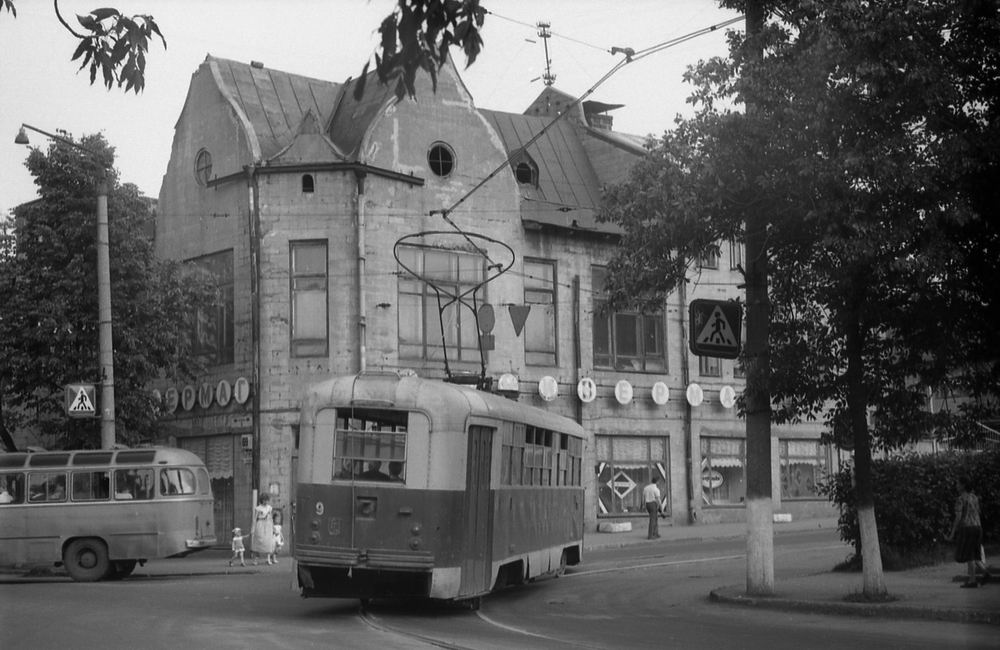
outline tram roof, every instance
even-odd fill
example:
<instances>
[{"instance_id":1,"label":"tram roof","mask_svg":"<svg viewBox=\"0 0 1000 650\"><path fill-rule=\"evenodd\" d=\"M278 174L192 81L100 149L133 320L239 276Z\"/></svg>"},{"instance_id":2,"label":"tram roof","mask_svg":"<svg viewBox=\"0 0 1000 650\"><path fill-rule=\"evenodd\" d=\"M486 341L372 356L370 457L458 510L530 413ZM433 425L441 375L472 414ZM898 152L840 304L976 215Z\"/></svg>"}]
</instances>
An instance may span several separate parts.
<instances>
[{"instance_id":1,"label":"tram roof","mask_svg":"<svg viewBox=\"0 0 1000 650\"><path fill-rule=\"evenodd\" d=\"M313 385L307 404L314 408L344 406L363 406L373 408L413 409L427 412L436 420L447 418L447 414L453 414L463 420L469 416L486 416L554 430L582 438L588 436L582 426L570 419L549 411L467 386L414 376L403 376L393 373L364 373L364 374L336 377Z\"/></svg>"},{"instance_id":2,"label":"tram roof","mask_svg":"<svg viewBox=\"0 0 1000 650\"><path fill-rule=\"evenodd\" d=\"M0 454L0 469L73 467L117 465L125 466L144 465L191 464L198 465L202 464L200 458L192 452L183 449L163 447L108 450L77 450L33 452L17 452Z\"/></svg>"}]
</instances>

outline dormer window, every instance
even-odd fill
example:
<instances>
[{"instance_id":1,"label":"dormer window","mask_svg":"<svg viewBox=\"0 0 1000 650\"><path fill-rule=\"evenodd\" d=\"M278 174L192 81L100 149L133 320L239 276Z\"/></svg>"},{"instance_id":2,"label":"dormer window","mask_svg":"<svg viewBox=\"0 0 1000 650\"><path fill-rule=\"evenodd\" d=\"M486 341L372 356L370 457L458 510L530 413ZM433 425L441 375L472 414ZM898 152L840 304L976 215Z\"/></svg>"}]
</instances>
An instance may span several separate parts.
<instances>
[{"instance_id":1,"label":"dormer window","mask_svg":"<svg viewBox=\"0 0 1000 650\"><path fill-rule=\"evenodd\" d=\"M303 193L313 193L315 188L313 175L309 174L304 174L301 179L301 187Z\"/></svg>"},{"instance_id":2,"label":"dormer window","mask_svg":"<svg viewBox=\"0 0 1000 650\"><path fill-rule=\"evenodd\" d=\"M536 187L538 186L538 166L526 153L511 163L516 181L520 184L530 185Z\"/></svg>"}]
</instances>

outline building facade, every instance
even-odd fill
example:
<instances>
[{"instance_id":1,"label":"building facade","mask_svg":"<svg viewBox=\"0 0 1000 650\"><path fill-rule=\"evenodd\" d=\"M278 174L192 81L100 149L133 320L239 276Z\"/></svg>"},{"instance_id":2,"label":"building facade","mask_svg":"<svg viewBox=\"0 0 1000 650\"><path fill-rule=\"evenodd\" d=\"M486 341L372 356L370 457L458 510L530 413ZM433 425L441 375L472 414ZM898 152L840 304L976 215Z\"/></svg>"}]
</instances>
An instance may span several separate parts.
<instances>
[{"instance_id":1,"label":"building facade","mask_svg":"<svg viewBox=\"0 0 1000 650\"><path fill-rule=\"evenodd\" d=\"M246 524L255 492L268 491L276 508L287 510L295 494L299 397L306 387L331 375L380 370L410 372L429 377L484 376L511 398L577 419L593 436L585 452L588 526L642 516L641 487L655 474L666 479L665 506L674 524L743 520L745 426L732 403L744 382L737 363L689 353L688 306L693 298L737 299L742 246L723 241L719 258L704 259L687 287L670 295L658 313L602 311L604 268L618 242L616 229L595 219L603 186L624 179L632 162L645 153L640 139L614 132L609 112L619 106L577 100L549 86L521 115L478 108L450 62L439 73L436 90L423 78L416 101L396 101L393 92L371 79L360 101L354 97L355 82L336 83L209 56L192 77L159 197L156 244L159 256L192 262L214 274L222 301L217 311L198 315L193 334L208 371L194 381L166 378L155 387L163 402L166 442L193 450L206 460L213 478L219 526ZM772 458L775 511L801 517L831 514L831 505L816 492L816 480L837 461L821 442L819 424L773 428Z\"/></svg>"}]
</instances>

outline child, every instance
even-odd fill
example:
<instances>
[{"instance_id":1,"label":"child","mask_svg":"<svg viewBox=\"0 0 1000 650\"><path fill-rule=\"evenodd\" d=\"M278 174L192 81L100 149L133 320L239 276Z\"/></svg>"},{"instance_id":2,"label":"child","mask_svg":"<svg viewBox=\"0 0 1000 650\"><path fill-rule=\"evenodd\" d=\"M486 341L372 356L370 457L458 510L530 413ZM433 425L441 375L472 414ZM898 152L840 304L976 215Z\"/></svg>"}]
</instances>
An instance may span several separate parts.
<instances>
[{"instance_id":1,"label":"child","mask_svg":"<svg viewBox=\"0 0 1000 650\"><path fill-rule=\"evenodd\" d=\"M233 529L233 535L231 547L233 554L229 562L229 566L231 567L234 561L238 559L241 566L246 566L244 559L245 548L243 540L249 535L242 535L242 531L239 527Z\"/></svg>"},{"instance_id":2,"label":"child","mask_svg":"<svg viewBox=\"0 0 1000 650\"><path fill-rule=\"evenodd\" d=\"M276 512L273 519L274 523L273 526L274 548L273 557L274 564L278 564L277 556L284 545L284 541L281 524L277 522L279 521L278 513Z\"/></svg>"}]
</instances>

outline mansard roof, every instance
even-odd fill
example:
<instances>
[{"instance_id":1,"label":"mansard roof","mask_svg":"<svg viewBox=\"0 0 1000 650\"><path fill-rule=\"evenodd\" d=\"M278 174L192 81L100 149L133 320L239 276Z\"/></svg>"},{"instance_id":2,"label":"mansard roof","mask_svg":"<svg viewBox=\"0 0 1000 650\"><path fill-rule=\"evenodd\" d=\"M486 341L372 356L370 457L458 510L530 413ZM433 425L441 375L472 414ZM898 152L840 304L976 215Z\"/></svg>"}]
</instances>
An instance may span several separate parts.
<instances>
[{"instance_id":1,"label":"mansard roof","mask_svg":"<svg viewBox=\"0 0 1000 650\"><path fill-rule=\"evenodd\" d=\"M255 63L249 64L208 55L205 62L211 69L219 89L248 126L248 137L257 144L259 151L254 152L263 160L268 160L289 146L299 130L305 116L311 111L323 126L329 122L341 85L327 81L267 68Z\"/></svg>"}]
</instances>

